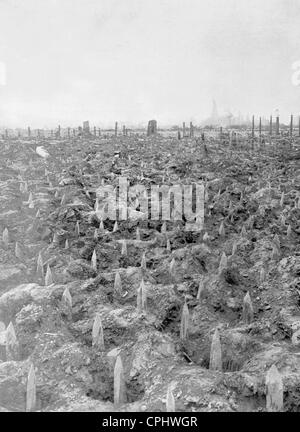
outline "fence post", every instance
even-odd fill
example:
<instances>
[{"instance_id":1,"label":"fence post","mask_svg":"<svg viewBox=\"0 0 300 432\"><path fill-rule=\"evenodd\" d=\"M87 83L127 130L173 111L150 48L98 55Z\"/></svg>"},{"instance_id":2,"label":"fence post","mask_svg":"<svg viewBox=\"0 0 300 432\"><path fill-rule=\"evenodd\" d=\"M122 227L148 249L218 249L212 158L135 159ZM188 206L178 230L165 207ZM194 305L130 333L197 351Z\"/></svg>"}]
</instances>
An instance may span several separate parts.
<instances>
[{"instance_id":1,"label":"fence post","mask_svg":"<svg viewBox=\"0 0 300 432\"><path fill-rule=\"evenodd\" d=\"M119 135L118 134L118 122L115 122L115 136Z\"/></svg>"},{"instance_id":2,"label":"fence post","mask_svg":"<svg viewBox=\"0 0 300 432\"><path fill-rule=\"evenodd\" d=\"M280 131L279 128L280 130L279 125L279 116L277 116L276 119L276 135L279 135Z\"/></svg>"},{"instance_id":3,"label":"fence post","mask_svg":"<svg viewBox=\"0 0 300 432\"><path fill-rule=\"evenodd\" d=\"M184 121L183 123L183 139L185 137L186 133L186 126Z\"/></svg>"},{"instance_id":4,"label":"fence post","mask_svg":"<svg viewBox=\"0 0 300 432\"><path fill-rule=\"evenodd\" d=\"M293 135L293 115L291 115L290 124L290 137L294 136Z\"/></svg>"},{"instance_id":5,"label":"fence post","mask_svg":"<svg viewBox=\"0 0 300 432\"><path fill-rule=\"evenodd\" d=\"M32 128L28 127L28 137L31 137L31 129Z\"/></svg>"},{"instance_id":6,"label":"fence post","mask_svg":"<svg viewBox=\"0 0 300 432\"><path fill-rule=\"evenodd\" d=\"M190 138L193 138L194 136L194 127L192 121L190 123Z\"/></svg>"}]
</instances>

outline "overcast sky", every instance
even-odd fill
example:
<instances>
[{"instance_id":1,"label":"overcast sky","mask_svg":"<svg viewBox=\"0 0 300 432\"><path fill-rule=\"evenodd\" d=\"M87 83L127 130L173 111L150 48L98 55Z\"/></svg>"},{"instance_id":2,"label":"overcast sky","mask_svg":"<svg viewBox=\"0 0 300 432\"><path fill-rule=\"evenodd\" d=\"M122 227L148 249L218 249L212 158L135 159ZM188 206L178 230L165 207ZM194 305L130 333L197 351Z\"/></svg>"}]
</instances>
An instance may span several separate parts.
<instances>
[{"instance_id":1,"label":"overcast sky","mask_svg":"<svg viewBox=\"0 0 300 432\"><path fill-rule=\"evenodd\" d=\"M0 0L0 125L44 127L58 125L77 125L86 119L100 126L112 125L115 120L129 124L145 123L153 117L161 124L174 124L192 120L196 122L211 115L212 99L216 100L220 112L229 111L269 116L277 107L283 117L300 112L300 87L292 84L292 64L300 59L300 0Z\"/></svg>"}]
</instances>

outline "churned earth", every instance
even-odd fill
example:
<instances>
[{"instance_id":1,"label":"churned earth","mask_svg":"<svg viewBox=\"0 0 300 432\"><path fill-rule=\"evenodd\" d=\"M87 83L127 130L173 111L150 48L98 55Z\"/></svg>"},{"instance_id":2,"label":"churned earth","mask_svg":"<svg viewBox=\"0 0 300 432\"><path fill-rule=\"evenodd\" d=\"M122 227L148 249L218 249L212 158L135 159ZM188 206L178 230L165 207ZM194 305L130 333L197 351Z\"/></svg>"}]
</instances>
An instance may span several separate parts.
<instances>
[{"instance_id":1,"label":"churned earth","mask_svg":"<svg viewBox=\"0 0 300 432\"><path fill-rule=\"evenodd\" d=\"M37 383L36 411L166 411L167 388L172 388L177 411L266 411L266 373L274 363L283 378L285 411L300 411L300 172L299 141L292 146L280 141L252 147L248 142L234 147L208 136L205 145L191 139L177 140L170 137L133 135L126 137L91 137L55 140L15 139L0 141L0 407L0 411L25 411L27 378L30 367L34 365ZM185 230L185 221L140 220L138 202L133 197L131 205L133 216L126 220L104 220L102 224L95 212L96 189L102 184L117 186L120 177L127 177L131 186L141 184L145 186L205 183L205 227L201 232ZM125 375L127 403L114 407L114 363L119 354L122 360ZM211 339L217 327L219 331L222 350L222 371L209 370ZM6 356L6 328L12 322L18 341L18 351L12 359ZM96 314L101 316L105 349L92 346L92 329ZM243 320L243 299L248 292L253 305L254 317L250 324ZM189 309L188 337L180 339L180 324L184 301ZM137 307L137 291L143 279L147 295L147 309L141 312ZM42 257L44 275L50 267L53 283L47 285L37 268L38 254ZM72 297L72 316L65 312L61 299L67 287ZM44 146L50 156L44 159L35 152L38 145ZM228 261L226 268L219 272L220 259L225 252ZM117 292L113 286L118 271L123 286ZM91 264L94 250L97 258L97 269ZM144 253L146 269L141 265Z\"/></svg>"}]
</instances>

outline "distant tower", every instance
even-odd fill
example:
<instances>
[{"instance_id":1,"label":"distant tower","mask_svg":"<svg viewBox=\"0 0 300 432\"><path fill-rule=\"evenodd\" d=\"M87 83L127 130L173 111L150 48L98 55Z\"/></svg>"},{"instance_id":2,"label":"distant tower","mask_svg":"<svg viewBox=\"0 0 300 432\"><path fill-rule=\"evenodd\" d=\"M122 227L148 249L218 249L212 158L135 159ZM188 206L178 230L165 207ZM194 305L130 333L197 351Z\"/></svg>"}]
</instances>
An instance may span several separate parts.
<instances>
[{"instance_id":1,"label":"distant tower","mask_svg":"<svg viewBox=\"0 0 300 432\"><path fill-rule=\"evenodd\" d=\"M219 117L218 112L217 105L214 99L213 102L213 106L212 110L211 119L213 123L218 123Z\"/></svg>"}]
</instances>

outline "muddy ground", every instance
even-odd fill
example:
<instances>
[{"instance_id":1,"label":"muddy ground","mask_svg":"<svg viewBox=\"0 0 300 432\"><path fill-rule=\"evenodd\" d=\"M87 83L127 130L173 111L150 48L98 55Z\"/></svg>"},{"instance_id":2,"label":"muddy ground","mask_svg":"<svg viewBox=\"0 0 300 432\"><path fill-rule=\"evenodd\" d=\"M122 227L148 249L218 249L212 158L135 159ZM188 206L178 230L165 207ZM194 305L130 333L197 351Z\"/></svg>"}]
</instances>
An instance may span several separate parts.
<instances>
[{"instance_id":1,"label":"muddy ground","mask_svg":"<svg viewBox=\"0 0 300 432\"><path fill-rule=\"evenodd\" d=\"M0 140L0 231L8 230L9 240L0 239L0 320L3 324L0 330L0 411L25 411L27 377L30 366L34 365L37 382L36 411L165 411L167 388L172 388L177 411L264 411L266 407L265 375L274 363L284 380L284 411L300 411L300 304L300 174L299 141L291 146L285 142L252 146L248 143L231 148L217 139L207 139L205 147L194 140L157 137L149 138L141 136L35 140ZM97 187L103 183L117 185L119 176L126 176L132 185L206 183L205 228L200 232L184 231L185 221L167 222L165 234L160 221L131 219L118 222L118 229L113 232L114 221L105 220L102 227L94 210ZM113 373L115 359L119 354L122 360L125 374L127 402L117 408L113 405ZM209 369L211 337L217 327L221 337L223 372ZM12 359L6 356L5 329L11 321L14 326L19 346ZM92 327L96 314L100 314L104 332L104 350L92 346ZM188 306L190 316L188 338L180 340L180 323L184 300ZM243 300L248 291L253 304L254 318L250 324L245 323L242 316ZM137 310L137 291L143 278L147 294L147 311ZM37 260L40 253L44 271L51 269L53 283L47 286L37 269ZM67 287L72 297L72 318L67 314L61 302L62 295ZM35 152L37 145L43 145L51 157L44 159ZM219 273L220 259L224 251L228 259L228 267ZM114 282L117 271L121 278L122 290L115 292ZM94 249L97 255L97 271L92 267L91 260ZM121 252L124 238L127 246L127 255ZM201 296L197 298L199 283L204 287ZM140 266L145 252L146 270ZM174 258L175 266L172 275L169 269Z\"/></svg>"}]
</instances>

